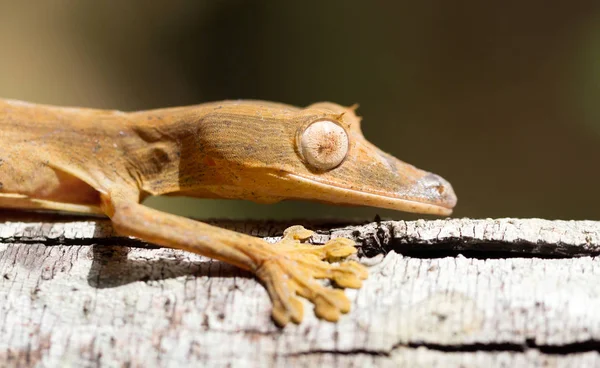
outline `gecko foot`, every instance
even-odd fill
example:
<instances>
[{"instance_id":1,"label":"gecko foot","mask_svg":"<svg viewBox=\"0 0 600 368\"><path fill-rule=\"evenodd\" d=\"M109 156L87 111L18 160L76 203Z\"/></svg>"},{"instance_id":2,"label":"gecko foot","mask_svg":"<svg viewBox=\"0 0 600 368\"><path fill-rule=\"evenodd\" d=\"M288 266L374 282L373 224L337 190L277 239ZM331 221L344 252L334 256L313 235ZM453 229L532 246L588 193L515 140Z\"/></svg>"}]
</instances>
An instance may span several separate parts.
<instances>
[{"instance_id":1,"label":"gecko foot","mask_svg":"<svg viewBox=\"0 0 600 368\"><path fill-rule=\"evenodd\" d=\"M315 306L315 314L319 317L329 321L337 321L342 313L347 313L350 309L350 302L342 290L324 286L315 279L331 279L338 287L360 288L363 280L367 278L367 268L354 261L331 264L357 252L353 241L345 238L336 238L320 246L301 243L312 236L313 232L300 226L292 226L284 231L284 237L280 242L273 246L273 254L263 261L256 273L267 289L273 304L272 316L276 323L282 326L286 325L290 320L295 323L301 322L303 315L303 307L297 295L301 296L311 301Z\"/></svg>"}]
</instances>

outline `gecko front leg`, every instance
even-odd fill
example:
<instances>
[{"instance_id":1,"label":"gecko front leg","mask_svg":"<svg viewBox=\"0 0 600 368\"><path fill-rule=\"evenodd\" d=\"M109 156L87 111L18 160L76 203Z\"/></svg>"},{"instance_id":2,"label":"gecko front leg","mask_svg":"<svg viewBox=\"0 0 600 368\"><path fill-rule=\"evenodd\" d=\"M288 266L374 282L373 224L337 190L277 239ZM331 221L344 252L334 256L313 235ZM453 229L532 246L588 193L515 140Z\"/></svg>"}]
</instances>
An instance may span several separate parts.
<instances>
[{"instance_id":1,"label":"gecko front leg","mask_svg":"<svg viewBox=\"0 0 600 368\"><path fill-rule=\"evenodd\" d=\"M135 196L113 195L103 195L103 209L110 218L116 231L123 235L133 236L143 240L168 247L185 250L232 264L254 273L265 286L273 303L272 317L279 326L285 326L290 320L298 324L303 319L303 308L296 295L304 297L315 305L315 313L318 317L331 321L337 321L342 313L347 313L350 309L350 303L342 290L323 286L315 279L330 279L341 287L359 288L368 274L365 267L355 262L348 262L333 264L327 261L337 261L357 252L353 242L343 238L333 239L321 247L302 243L313 233L301 227L294 227L287 229L282 240L277 244L270 244L262 239L239 233L149 208L134 201Z\"/></svg>"}]
</instances>

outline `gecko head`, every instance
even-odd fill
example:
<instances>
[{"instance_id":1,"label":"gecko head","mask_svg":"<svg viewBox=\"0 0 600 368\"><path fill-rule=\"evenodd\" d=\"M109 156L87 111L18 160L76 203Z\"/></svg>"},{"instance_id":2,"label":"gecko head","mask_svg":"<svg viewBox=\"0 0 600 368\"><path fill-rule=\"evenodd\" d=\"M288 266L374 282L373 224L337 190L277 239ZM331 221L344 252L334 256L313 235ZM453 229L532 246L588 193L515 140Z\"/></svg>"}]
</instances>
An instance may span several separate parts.
<instances>
[{"instance_id":1,"label":"gecko head","mask_svg":"<svg viewBox=\"0 0 600 368\"><path fill-rule=\"evenodd\" d=\"M221 149L218 154L227 159L229 166L244 168L230 174L238 179L239 185L227 186L230 193L237 193L244 188L251 188L252 194L244 193L236 197L250 197L260 202L275 202L282 199L300 199L346 205L370 206L402 211L429 214L450 215L457 200L451 185L440 176L421 170L382 151L364 138L360 128L360 119L355 113L355 107L345 107L332 103L324 102L311 105L304 109L265 106L262 110L254 109L255 113L260 114L260 120L248 117L248 112L244 113L245 118L238 122L233 113L228 119L228 137L247 135L242 141L247 143L236 147L233 141L226 145L223 130L219 139L210 142L219 142Z\"/></svg>"},{"instance_id":2,"label":"gecko head","mask_svg":"<svg viewBox=\"0 0 600 368\"><path fill-rule=\"evenodd\" d=\"M295 169L284 175L296 183L293 187L303 187L300 193L321 201L352 205L365 205L402 211L442 215L450 215L457 201L452 186L442 177L419 169L384 152L366 140L360 128L360 118L355 113L356 106L346 107L331 103L318 103L311 106L302 112L309 118L297 130L295 142L296 152L304 166L304 170ZM319 112L324 115L320 117Z\"/></svg>"}]
</instances>

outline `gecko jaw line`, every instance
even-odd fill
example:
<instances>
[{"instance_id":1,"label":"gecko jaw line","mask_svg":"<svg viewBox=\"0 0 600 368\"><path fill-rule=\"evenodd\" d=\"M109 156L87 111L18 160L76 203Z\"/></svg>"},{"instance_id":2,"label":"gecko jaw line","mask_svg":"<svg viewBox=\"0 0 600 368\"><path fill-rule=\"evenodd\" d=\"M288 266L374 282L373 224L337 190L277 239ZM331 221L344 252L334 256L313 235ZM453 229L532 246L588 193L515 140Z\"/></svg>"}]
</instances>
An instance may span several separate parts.
<instances>
[{"instance_id":1,"label":"gecko jaw line","mask_svg":"<svg viewBox=\"0 0 600 368\"><path fill-rule=\"evenodd\" d=\"M351 189L346 188L330 184L326 184L313 179L306 178L302 176L290 173L287 173L288 176L296 180L328 189L331 192L343 194L351 194L352 201L338 201L332 200L331 203L337 203L372 206L401 211L426 214L443 215L451 215L452 209L438 205L421 202L413 200L400 198Z\"/></svg>"}]
</instances>

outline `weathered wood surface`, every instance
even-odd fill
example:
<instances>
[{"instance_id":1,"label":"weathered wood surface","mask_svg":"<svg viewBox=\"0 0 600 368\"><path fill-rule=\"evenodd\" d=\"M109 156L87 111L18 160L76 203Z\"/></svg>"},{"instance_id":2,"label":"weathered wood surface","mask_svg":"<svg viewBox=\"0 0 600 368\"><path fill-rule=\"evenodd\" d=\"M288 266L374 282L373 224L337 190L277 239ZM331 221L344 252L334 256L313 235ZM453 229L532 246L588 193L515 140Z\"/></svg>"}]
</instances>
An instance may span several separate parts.
<instances>
[{"instance_id":1,"label":"weathered wood surface","mask_svg":"<svg viewBox=\"0 0 600 368\"><path fill-rule=\"evenodd\" d=\"M385 222L343 227L322 224L314 242L321 243L330 237L345 236L355 238L370 257L361 260L370 265L370 277L361 290L347 290L354 309L336 324L316 320L307 303L304 323L280 330L270 321L270 304L266 292L249 274L222 263L179 251L148 246L131 239L117 237L106 220L39 216L31 218L13 213L0 217L0 366L81 366L178 367L191 366L242 366L441 366L600 366L600 260L594 256L600 251L600 222L497 219L477 220L463 219L405 222ZM220 225L275 240L286 224L259 222L224 222Z\"/></svg>"}]
</instances>

